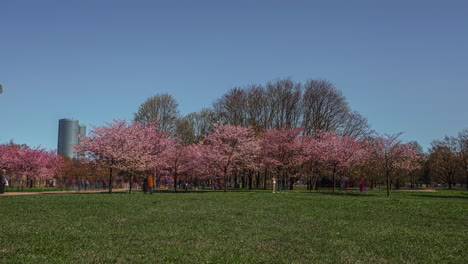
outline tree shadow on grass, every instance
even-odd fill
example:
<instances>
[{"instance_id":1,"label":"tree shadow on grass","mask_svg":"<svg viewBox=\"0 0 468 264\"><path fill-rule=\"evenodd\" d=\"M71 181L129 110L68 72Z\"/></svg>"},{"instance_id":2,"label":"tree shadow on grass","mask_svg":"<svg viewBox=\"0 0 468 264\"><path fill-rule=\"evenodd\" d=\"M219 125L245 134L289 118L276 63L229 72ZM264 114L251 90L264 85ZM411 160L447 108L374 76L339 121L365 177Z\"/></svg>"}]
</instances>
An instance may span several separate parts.
<instances>
[{"instance_id":1,"label":"tree shadow on grass","mask_svg":"<svg viewBox=\"0 0 468 264\"><path fill-rule=\"evenodd\" d=\"M435 195L419 194L413 194L410 196L414 196L428 198L444 198L461 199L468 199L468 197L464 196L447 196Z\"/></svg>"}]
</instances>

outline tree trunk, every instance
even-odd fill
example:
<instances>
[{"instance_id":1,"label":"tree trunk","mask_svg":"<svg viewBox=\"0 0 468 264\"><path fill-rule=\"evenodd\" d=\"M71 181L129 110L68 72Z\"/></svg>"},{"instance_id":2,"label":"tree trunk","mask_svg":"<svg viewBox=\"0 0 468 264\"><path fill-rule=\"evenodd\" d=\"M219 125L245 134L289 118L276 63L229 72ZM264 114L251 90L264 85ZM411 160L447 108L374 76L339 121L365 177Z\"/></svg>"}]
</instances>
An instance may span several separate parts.
<instances>
[{"instance_id":1,"label":"tree trunk","mask_svg":"<svg viewBox=\"0 0 468 264\"><path fill-rule=\"evenodd\" d=\"M257 172L255 184L255 188L258 189L259 189L261 177L261 172ZM467 177L467 184L468 182L468 175Z\"/></svg>"},{"instance_id":2,"label":"tree trunk","mask_svg":"<svg viewBox=\"0 0 468 264\"><path fill-rule=\"evenodd\" d=\"M317 176L316 174L312 179L311 188L311 190L315 190L319 189L317 187L317 181L320 176L320 174L319 176L317 172Z\"/></svg>"},{"instance_id":3,"label":"tree trunk","mask_svg":"<svg viewBox=\"0 0 468 264\"><path fill-rule=\"evenodd\" d=\"M227 168L225 168L224 171L224 192L227 192L228 180L227 172Z\"/></svg>"},{"instance_id":4,"label":"tree trunk","mask_svg":"<svg viewBox=\"0 0 468 264\"><path fill-rule=\"evenodd\" d=\"M174 173L173 177L174 175L174 191L177 192L177 175L178 177L177 173Z\"/></svg>"},{"instance_id":5,"label":"tree trunk","mask_svg":"<svg viewBox=\"0 0 468 264\"><path fill-rule=\"evenodd\" d=\"M132 187L133 183L132 185L133 177L133 173L130 173L130 178L129 183L130 181L129 190L129 194L132 194L132 190L133 188Z\"/></svg>"},{"instance_id":6,"label":"tree trunk","mask_svg":"<svg viewBox=\"0 0 468 264\"><path fill-rule=\"evenodd\" d=\"M398 178L395 183L395 190L399 190L400 188L400 181Z\"/></svg>"},{"instance_id":7,"label":"tree trunk","mask_svg":"<svg viewBox=\"0 0 468 264\"><path fill-rule=\"evenodd\" d=\"M466 167L465 175L466 173L466 190L468 190L468 164Z\"/></svg>"},{"instance_id":8,"label":"tree trunk","mask_svg":"<svg viewBox=\"0 0 468 264\"><path fill-rule=\"evenodd\" d=\"M333 168L332 180L333 184L332 182L333 186L333 194L335 191L335 184L336 180L335 177L336 171L336 167Z\"/></svg>"},{"instance_id":9,"label":"tree trunk","mask_svg":"<svg viewBox=\"0 0 468 264\"><path fill-rule=\"evenodd\" d=\"M387 197L389 197L390 193L390 184L391 186L390 180L390 176L389 172L386 173L387 183Z\"/></svg>"},{"instance_id":10,"label":"tree trunk","mask_svg":"<svg viewBox=\"0 0 468 264\"><path fill-rule=\"evenodd\" d=\"M108 182L109 186L109 194L113 193L112 192L112 167L110 168L109 179L109 184Z\"/></svg>"}]
</instances>

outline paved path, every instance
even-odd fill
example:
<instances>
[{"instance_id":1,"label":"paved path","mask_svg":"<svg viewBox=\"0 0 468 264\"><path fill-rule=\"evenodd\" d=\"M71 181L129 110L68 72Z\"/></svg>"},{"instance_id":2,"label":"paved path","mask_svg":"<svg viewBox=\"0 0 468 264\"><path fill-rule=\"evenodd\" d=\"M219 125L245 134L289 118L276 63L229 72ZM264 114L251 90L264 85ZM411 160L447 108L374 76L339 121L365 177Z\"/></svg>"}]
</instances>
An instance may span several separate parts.
<instances>
[{"instance_id":1,"label":"paved path","mask_svg":"<svg viewBox=\"0 0 468 264\"><path fill-rule=\"evenodd\" d=\"M26 195L45 194L54 194L73 193L106 193L108 192L108 188L107 190L101 190L84 190L76 191L78 190L68 191L56 191L36 192L5 192L4 194L0 194L0 196L4 196L21 195ZM126 191L130 190L129 189L121 188L117 189L112 189L113 192Z\"/></svg>"}]
</instances>

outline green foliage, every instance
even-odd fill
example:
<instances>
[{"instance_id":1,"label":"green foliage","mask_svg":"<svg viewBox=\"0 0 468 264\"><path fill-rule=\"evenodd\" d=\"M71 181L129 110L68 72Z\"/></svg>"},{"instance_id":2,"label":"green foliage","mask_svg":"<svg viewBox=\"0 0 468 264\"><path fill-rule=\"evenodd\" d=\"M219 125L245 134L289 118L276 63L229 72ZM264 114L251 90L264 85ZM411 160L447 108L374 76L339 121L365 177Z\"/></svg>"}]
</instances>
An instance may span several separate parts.
<instances>
[{"instance_id":1,"label":"green foliage","mask_svg":"<svg viewBox=\"0 0 468 264\"><path fill-rule=\"evenodd\" d=\"M463 263L467 258L468 192L446 191L433 193L419 192L394 192L391 199L385 198L383 192L335 194L327 193L284 193L274 194L262 192L205 192L175 193L164 191L152 195L117 193L111 194L47 194L28 196L10 196L0 197L0 263Z\"/></svg>"}]
</instances>

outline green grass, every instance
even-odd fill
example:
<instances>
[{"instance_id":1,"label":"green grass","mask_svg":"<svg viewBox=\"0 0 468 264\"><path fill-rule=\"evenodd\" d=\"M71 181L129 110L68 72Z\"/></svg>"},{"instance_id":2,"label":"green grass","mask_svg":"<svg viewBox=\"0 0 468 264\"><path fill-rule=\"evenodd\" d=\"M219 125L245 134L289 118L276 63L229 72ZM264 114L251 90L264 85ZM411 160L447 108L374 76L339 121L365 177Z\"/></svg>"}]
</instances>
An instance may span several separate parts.
<instances>
[{"instance_id":1,"label":"green grass","mask_svg":"<svg viewBox=\"0 0 468 264\"><path fill-rule=\"evenodd\" d=\"M412 192L393 192L391 199L385 198L385 192L335 194L325 193L284 193L274 194L262 192L204 192L174 193L166 191L152 195L117 193L111 194L46 194L27 196L0 196L0 263L464 263L468 256L466 249L468 245L468 193L460 191L446 191L434 193Z\"/></svg>"}]
</instances>

